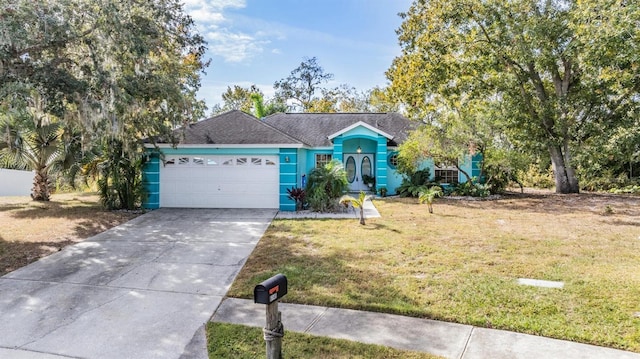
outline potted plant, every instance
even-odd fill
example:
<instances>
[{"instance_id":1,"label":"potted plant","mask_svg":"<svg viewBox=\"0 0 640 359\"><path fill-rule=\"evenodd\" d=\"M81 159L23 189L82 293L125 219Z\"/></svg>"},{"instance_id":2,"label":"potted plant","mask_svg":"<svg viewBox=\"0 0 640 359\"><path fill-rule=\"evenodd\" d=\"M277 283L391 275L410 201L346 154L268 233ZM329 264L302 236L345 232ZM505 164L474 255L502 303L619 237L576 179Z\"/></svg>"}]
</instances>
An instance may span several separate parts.
<instances>
[{"instance_id":1,"label":"potted plant","mask_svg":"<svg viewBox=\"0 0 640 359\"><path fill-rule=\"evenodd\" d=\"M362 178L363 183L369 187L369 188L373 188L375 185L375 181L376 183L375 177L367 175L363 175Z\"/></svg>"},{"instance_id":2,"label":"potted plant","mask_svg":"<svg viewBox=\"0 0 640 359\"><path fill-rule=\"evenodd\" d=\"M386 197L387 193L387 188L385 187L381 187L379 190L379 192L381 197Z\"/></svg>"}]
</instances>

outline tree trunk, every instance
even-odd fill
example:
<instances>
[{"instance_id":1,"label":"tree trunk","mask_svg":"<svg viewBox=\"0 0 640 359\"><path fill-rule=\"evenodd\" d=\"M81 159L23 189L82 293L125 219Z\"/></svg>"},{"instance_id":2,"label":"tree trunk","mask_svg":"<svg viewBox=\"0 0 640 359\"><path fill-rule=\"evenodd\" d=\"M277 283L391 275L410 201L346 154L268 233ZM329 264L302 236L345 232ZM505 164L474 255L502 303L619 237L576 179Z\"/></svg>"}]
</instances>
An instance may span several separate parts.
<instances>
[{"instance_id":1,"label":"tree trunk","mask_svg":"<svg viewBox=\"0 0 640 359\"><path fill-rule=\"evenodd\" d=\"M33 200L38 201L49 201L50 199L49 179L48 174L46 168L38 168L35 172L34 180L33 185L31 196Z\"/></svg>"},{"instance_id":2,"label":"tree trunk","mask_svg":"<svg viewBox=\"0 0 640 359\"><path fill-rule=\"evenodd\" d=\"M364 208L364 203L362 203L362 205L360 207L360 222L358 222L362 225L365 225Z\"/></svg>"},{"instance_id":3,"label":"tree trunk","mask_svg":"<svg viewBox=\"0 0 640 359\"><path fill-rule=\"evenodd\" d=\"M561 146L557 145L550 145L549 148L553 169L556 188L556 193L566 194L573 193L579 193L579 183L575 171L570 162L570 157L568 145L565 144Z\"/></svg>"}]
</instances>

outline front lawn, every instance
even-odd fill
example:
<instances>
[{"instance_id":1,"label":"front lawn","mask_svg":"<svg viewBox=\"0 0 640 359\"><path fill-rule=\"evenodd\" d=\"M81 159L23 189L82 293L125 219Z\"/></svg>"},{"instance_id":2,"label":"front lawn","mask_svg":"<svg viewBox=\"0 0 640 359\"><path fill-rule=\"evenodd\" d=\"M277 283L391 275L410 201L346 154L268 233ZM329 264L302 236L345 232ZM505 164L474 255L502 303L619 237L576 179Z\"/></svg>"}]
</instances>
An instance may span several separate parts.
<instances>
[{"instance_id":1,"label":"front lawn","mask_svg":"<svg viewBox=\"0 0 640 359\"><path fill-rule=\"evenodd\" d=\"M573 195L529 194L508 196L494 201L436 200L433 216L414 199L390 199L374 202L383 218L368 220L366 226L359 225L357 220L276 220L259 243L227 295L252 299L254 285L277 273L284 273L289 279L289 292L283 301L290 302L385 312L509 330L594 344L640 352L640 198L589 194ZM563 289L522 286L517 283L518 277L563 282Z\"/></svg>"},{"instance_id":2,"label":"front lawn","mask_svg":"<svg viewBox=\"0 0 640 359\"><path fill-rule=\"evenodd\" d=\"M0 276L33 262L44 256L60 250L65 246L82 240L127 221L140 214L135 212L104 210L100 205L97 195L90 193L69 193L65 194L54 194L49 202L33 202L30 197L0 197Z\"/></svg>"}]
</instances>

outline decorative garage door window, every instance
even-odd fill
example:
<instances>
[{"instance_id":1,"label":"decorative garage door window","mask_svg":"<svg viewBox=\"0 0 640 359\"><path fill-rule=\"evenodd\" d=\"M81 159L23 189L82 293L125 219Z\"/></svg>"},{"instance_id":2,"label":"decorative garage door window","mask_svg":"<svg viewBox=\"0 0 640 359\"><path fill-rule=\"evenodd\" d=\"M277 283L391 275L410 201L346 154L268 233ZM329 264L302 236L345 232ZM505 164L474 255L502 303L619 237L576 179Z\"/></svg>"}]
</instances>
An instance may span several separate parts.
<instances>
[{"instance_id":1,"label":"decorative garage door window","mask_svg":"<svg viewBox=\"0 0 640 359\"><path fill-rule=\"evenodd\" d=\"M255 156L256 157L242 156L166 156L164 163L164 167L171 167L177 165L181 167L198 167L205 166L203 167L214 166L249 166L253 167L262 166L276 166L277 164L273 159Z\"/></svg>"}]
</instances>

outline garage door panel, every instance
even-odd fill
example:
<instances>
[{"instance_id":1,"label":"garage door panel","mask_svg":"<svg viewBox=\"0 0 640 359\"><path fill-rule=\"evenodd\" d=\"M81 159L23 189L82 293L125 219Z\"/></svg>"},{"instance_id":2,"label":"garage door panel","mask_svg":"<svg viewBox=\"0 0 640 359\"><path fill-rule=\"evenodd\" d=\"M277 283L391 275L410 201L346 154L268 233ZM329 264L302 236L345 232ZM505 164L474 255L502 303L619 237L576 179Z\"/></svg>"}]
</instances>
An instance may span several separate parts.
<instances>
[{"instance_id":1,"label":"garage door panel","mask_svg":"<svg viewBox=\"0 0 640 359\"><path fill-rule=\"evenodd\" d=\"M279 170L277 164L277 156L213 156L175 156L169 165L161 167L160 176L160 207L224 208L279 208ZM231 165L221 165L226 162Z\"/></svg>"}]
</instances>

